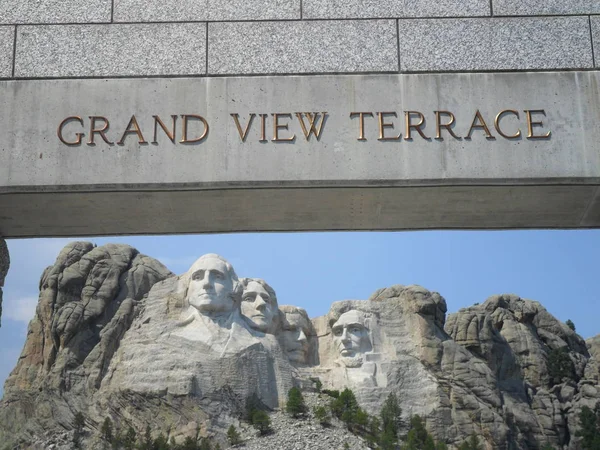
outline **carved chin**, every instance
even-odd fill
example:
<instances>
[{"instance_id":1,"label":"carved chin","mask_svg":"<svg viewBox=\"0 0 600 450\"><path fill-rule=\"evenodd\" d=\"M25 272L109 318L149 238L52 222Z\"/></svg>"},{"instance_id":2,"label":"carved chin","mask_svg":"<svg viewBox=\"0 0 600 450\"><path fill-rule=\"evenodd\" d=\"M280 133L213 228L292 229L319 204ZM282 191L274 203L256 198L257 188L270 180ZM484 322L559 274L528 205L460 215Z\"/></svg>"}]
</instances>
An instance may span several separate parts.
<instances>
[{"instance_id":1,"label":"carved chin","mask_svg":"<svg viewBox=\"0 0 600 450\"><path fill-rule=\"evenodd\" d=\"M346 357L341 356L340 360L343 364L345 366L348 368L357 368L362 366L363 362L363 360L362 356Z\"/></svg>"}]
</instances>

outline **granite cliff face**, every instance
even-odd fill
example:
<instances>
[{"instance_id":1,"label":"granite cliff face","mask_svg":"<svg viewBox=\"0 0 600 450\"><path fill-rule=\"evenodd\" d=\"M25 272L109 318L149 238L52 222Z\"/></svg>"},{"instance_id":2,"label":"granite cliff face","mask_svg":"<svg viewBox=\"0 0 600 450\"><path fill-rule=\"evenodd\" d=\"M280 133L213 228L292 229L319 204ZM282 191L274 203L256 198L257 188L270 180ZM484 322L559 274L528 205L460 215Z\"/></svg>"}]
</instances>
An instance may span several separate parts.
<instances>
[{"instance_id":1,"label":"granite cliff face","mask_svg":"<svg viewBox=\"0 0 600 450\"><path fill-rule=\"evenodd\" d=\"M366 411L376 415L389 393L397 393L406 423L413 413L425 417L429 432L452 447L461 443L474 431L489 448L537 448L546 443L558 448L577 449L577 414L584 405L592 407L600 400L599 372L600 338L585 341L567 326L550 315L539 303L514 296L493 296L483 303L447 316L444 298L419 286L394 286L376 291L369 299L334 302L327 315L310 320L303 308L279 305L275 291L261 278L239 278L229 263L217 255L204 255L184 274L176 277L161 264L122 244L96 248L90 243L75 243L64 248L54 265L46 270L40 282L40 299L21 358L5 384L5 396L0 405L0 440L26 446L48 432L72 429L75 412L84 412L89 449L105 416L143 431L146 425L180 439L196 432L220 436L231 423L237 424L246 398L255 393L269 409L281 408L291 386L311 387L317 377L329 389L351 388ZM548 362L559 354L566 368L557 375Z\"/></svg>"},{"instance_id":2,"label":"granite cliff face","mask_svg":"<svg viewBox=\"0 0 600 450\"><path fill-rule=\"evenodd\" d=\"M10 264L9 254L7 245L4 239L0 238L0 319L2 312L2 305L3 293L2 289L4 285L5 278L7 274Z\"/></svg>"}]
</instances>

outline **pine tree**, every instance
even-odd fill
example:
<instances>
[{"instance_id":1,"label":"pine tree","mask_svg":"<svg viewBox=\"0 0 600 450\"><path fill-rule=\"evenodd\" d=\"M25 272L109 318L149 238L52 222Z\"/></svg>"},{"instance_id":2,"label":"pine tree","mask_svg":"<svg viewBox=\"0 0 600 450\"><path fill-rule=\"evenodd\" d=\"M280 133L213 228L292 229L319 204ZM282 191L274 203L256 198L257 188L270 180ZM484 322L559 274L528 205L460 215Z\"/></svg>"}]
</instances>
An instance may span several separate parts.
<instances>
[{"instance_id":1,"label":"pine tree","mask_svg":"<svg viewBox=\"0 0 600 450\"><path fill-rule=\"evenodd\" d=\"M252 418L256 410L264 410L264 406L262 402L255 392L246 398L244 412L244 420L249 421L247 422L252 422Z\"/></svg>"},{"instance_id":2,"label":"pine tree","mask_svg":"<svg viewBox=\"0 0 600 450\"><path fill-rule=\"evenodd\" d=\"M326 408L322 406L319 406L314 408L314 415L317 420L321 425L325 427L330 425L331 421L331 419L328 413Z\"/></svg>"},{"instance_id":3,"label":"pine tree","mask_svg":"<svg viewBox=\"0 0 600 450\"><path fill-rule=\"evenodd\" d=\"M261 410L255 410L255 411L252 417L252 425L257 429L258 429L261 435L265 435L271 431L271 423L270 419L268 415L265 411Z\"/></svg>"},{"instance_id":4,"label":"pine tree","mask_svg":"<svg viewBox=\"0 0 600 450\"><path fill-rule=\"evenodd\" d=\"M227 432L227 438L230 444L230 445L234 446L241 443L241 439L240 435L233 424L231 424Z\"/></svg>"},{"instance_id":5,"label":"pine tree","mask_svg":"<svg viewBox=\"0 0 600 450\"><path fill-rule=\"evenodd\" d=\"M125 436L123 440L123 445L125 450L133 450L135 447L136 438L136 434L135 429L131 426L130 425Z\"/></svg>"},{"instance_id":6,"label":"pine tree","mask_svg":"<svg viewBox=\"0 0 600 450\"><path fill-rule=\"evenodd\" d=\"M383 430L387 430L392 435L396 438L398 438L398 433L400 425L401 417L401 409L398 403L397 397L394 393L390 393L385 401L380 414L382 423Z\"/></svg>"},{"instance_id":7,"label":"pine tree","mask_svg":"<svg viewBox=\"0 0 600 450\"><path fill-rule=\"evenodd\" d=\"M111 443L113 439L112 422L110 418L106 417L101 428L101 433L102 439L103 439L108 442Z\"/></svg>"},{"instance_id":8,"label":"pine tree","mask_svg":"<svg viewBox=\"0 0 600 450\"><path fill-rule=\"evenodd\" d=\"M306 413L307 409L303 396L299 388L293 386L288 393L288 400L286 406L286 410L292 417L296 418Z\"/></svg>"},{"instance_id":9,"label":"pine tree","mask_svg":"<svg viewBox=\"0 0 600 450\"><path fill-rule=\"evenodd\" d=\"M572 331L576 331L575 325L570 319L566 321L566 324Z\"/></svg>"},{"instance_id":10,"label":"pine tree","mask_svg":"<svg viewBox=\"0 0 600 450\"><path fill-rule=\"evenodd\" d=\"M561 383L564 378L572 378L573 372L573 363L568 353L568 349L563 347L564 348L554 349L549 352L547 362L548 372L552 385Z\"/></svg>"},{"instance_id":11,"label":"pine tree","mask_svg":"<svg viewBox=\"0 0 600 450\"><path fill-rule=\"evenodd\" d=\"M168 441L165 435L161 432L157 438L154 441L151 448L154 450L169 450L169 446Z\"/></svg>"},{"instance_id":12,"label":"pine tree","mask_svg":"<svg viewBox=\"0 0 600 450\"><path fill-rule=\"evenodd\" d=\"M575 435L580 438L581 447L585 450L600 450L600 406L597 406L595 412L585 405L578 415L580 424L580 428Z\"/></svg>"},{"instance_id":13,"label":"pine tree","mask_svg":"<svg viewBox=\"0 0 600 450\"><path fill-rule=\"evenodd\" d=\"M83 434L83 429L85 425L85 418L81 412L76 412L74 419L74 430L73 437L72 441L75 447L76 448L80 448L81 442L81 437Z\"/></svg>"}]
</instances>

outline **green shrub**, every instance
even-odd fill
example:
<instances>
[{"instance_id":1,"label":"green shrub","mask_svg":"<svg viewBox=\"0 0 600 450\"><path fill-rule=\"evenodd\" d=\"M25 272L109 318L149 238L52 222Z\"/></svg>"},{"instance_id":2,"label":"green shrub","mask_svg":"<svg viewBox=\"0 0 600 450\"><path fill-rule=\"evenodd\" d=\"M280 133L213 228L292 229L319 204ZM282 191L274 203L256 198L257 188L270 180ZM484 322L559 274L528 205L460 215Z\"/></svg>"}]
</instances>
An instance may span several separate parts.
<instances>
[{"instance_id":1,"label":"green shrub","mask_svg":"<svg viewBox=\"0 0 600 450\"><path fill-rule=\"evenodd\" d=\"M303 396L299 388L293 386L288 393L288 398L286 406L286 410L288 414L295 418L306 413L307 409Z\"/></svg>"},{"instance_id":2,"label":"green shrub","mask_svg":"<svg viewBox=\"0 0 600 450\"><path fill-rule=\"evenodd\" d=\"M234 425L232 423L229 428L227 432L227 438L230 444L230 445L234 446L241 443L242 442L241 437Z\"/></svg>"},{"instance_id":3,"label":"green shrub","mask_svg":"<svg viewBox=\"0 0 600 450\"><path fill-rule=\"evenodd\" d=\"M315 407L313 412L315 417L320 424L325 427L330 425L331 423L331 419L329 414L326 408L322 406L318 406L320 407Z\"/></svg>"},{"instance_id":4,"label":"green shrub","mask_svg":"<svg viewBox=\"0 0 600 450\"><path fill-rule=\"evenodd\" d=\"M574 367L571 359L566 348L560 348L558 349L554 349L549 352L547 362L547 367L551 385L560 384L565 378L570 379L573 377Z\"/></svg>"},{"instance_id":5,"label":"green shrub","mask_svg":"<svg viewBox=\"0 0 600 450\"><path fill-rule=\"evenodd\" d=\"M252 416L252 425L257 429L258 429L261 435L264 435L272 431L271 426L271 422L269 416L265 411L261 410L255 410Z\"/></svg>"},{"instance_id":6,"label":"green shrub","mask_svg":"<svg viewBox=\"0 0 600 450\"><path fill-rule=\"evenodd\" d=\"M572 331L576 331L576 328L574 323L573 323L570 319L566 321L566 324Z\"/></svg>"}]
</instances>

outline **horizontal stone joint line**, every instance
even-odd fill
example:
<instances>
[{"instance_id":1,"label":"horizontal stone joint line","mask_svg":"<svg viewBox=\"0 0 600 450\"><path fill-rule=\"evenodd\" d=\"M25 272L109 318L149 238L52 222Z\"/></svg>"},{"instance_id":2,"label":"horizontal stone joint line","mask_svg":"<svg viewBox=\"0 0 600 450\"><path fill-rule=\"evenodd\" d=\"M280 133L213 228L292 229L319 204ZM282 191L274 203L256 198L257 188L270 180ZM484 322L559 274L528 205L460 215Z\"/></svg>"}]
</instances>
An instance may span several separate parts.
<instances>
[{"instance_id":1,"label":"horizontal stone joint line","mask_svg":"<svg viewBox=\"0 0 600 450\"><path fill-rule=\"evenodd\" d=\"M282 77L291 76L300 77L319 76L342 75L347 76L358 75L396 75L437 74L466 74L509 73L545 73L568 72L599 72L600 68L594 67L589 68L518 69L473 70L450 70L428 71L430 72L410 70L397 72L393 71L345 72L313 72L291 73L248 73L226 74L187 74L165 75L161 74L143 75L116 75L104 76L100 75L88 76L80 76L76 77L72 76L36 77L0 77L0 81L12 81L16 82L27 81L62 80L127 79L155 79L159 78L166 79L195 78L229 78L236 77L245 78L271 76L276 77Z\"/></svg>"},{"instance_id":2,"label":"horizontal stone joint line","mask_svg":"<svg viewBox=\"0 0 600 450\"><path fill-rule=\"evenodd\" d=\"M512 15L496 15L492 16L486 15L450 16L383 16L339 18L313 18L291 19L248 19L226 20L185 20L171 21L167 20L155 21L109 21L87 22L62 22L58 23L38 22L0 22L0 26L13 26L17 25L36 26L54 26L87 25L91 26L100 25L122 25L143 24L148 25L198 23L244 23L309 22L320 22L359 21L382 20L402 20L406 21L415 20L451 20L474 19L488 19L492 20L516 18L526 18L530 19L541 18L580 17L589 17L591 16L600 17L600 14L591 14L579 13L567 14L562 14Z\"/></svg>"}]
</instances>

